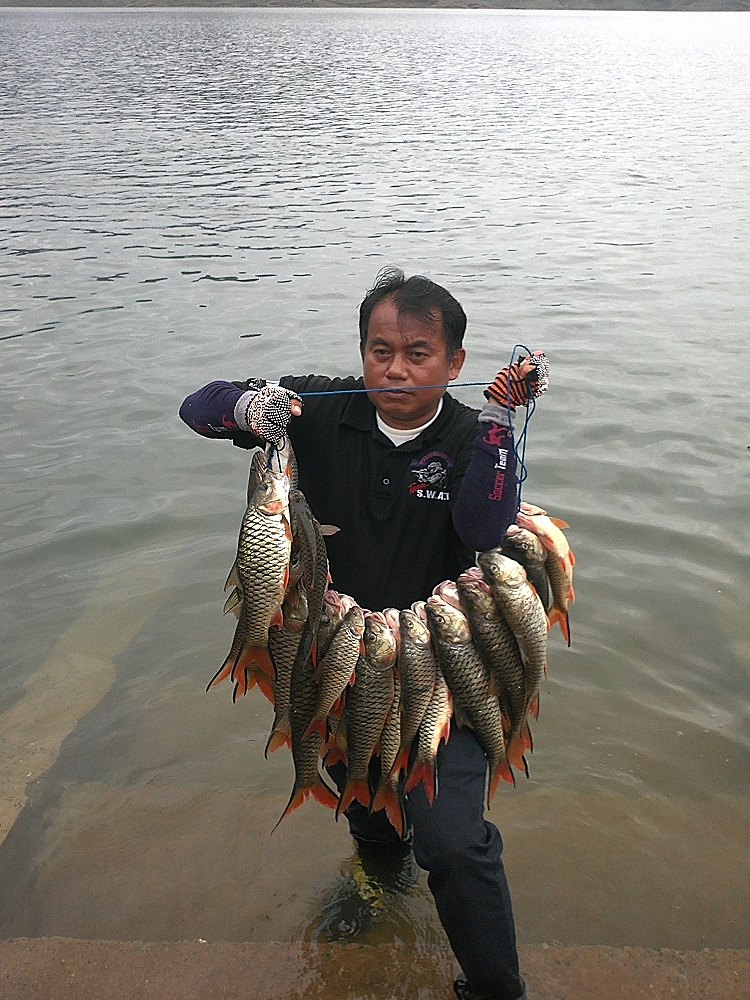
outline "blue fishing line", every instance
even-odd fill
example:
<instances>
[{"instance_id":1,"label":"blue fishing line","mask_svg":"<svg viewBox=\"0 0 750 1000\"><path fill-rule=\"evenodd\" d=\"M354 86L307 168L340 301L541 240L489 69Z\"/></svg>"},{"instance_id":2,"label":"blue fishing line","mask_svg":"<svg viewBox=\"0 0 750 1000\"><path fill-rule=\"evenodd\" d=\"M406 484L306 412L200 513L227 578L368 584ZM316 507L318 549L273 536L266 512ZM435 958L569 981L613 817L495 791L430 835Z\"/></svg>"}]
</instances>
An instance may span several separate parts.
<instances>
[{"instance_id":1,"label":"blue fishing line","mask_svg":"<svg viewBox=\"0 0 750 1000\"><path fill-rule=\"evenodd\" d=\"M416 389L422 390L439 388L446 389L458 387L479 386L483 386L487 384L484 380L479 382L465 382L461 383L453 382L447 384L425 385L405 387L401 391L397 388L389 388L369 389L365 388L299 392L295 394L302 398L310 397L340 395L346 394L385 392L412 391Z\"/></svg>"},{"instance_id":2,"label":"blue fishing line","mask_svg":"<svg viewBox=\"0 0 750 1000\"><path fill-rule=\"evenodd\" d=\"M536 398L532 396L528 403L522 429L518 438L513 434L512 415L509 397L506 403L509 421L514 444L514 453L516 460L516 483L517 503L520 508L523 484L528 476L528 469L526 463L526 451L529 422L536 406ZM514 365L516 357L516 352L525 351L527 356L531 356L531 350L523 344L516 344L512 351L509 364ZM507 392L510 393L510 379Z\"/></svg>"}]
</instances>

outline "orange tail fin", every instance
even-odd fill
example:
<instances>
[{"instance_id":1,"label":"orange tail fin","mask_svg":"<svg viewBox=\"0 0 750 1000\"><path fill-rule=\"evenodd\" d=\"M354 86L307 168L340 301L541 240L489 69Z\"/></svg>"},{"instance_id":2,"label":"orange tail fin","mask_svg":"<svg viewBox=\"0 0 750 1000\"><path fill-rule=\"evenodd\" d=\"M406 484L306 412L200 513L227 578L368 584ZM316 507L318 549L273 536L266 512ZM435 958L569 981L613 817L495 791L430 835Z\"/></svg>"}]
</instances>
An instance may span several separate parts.
<instances>
[{"instance_id":1,"label":"orange tail fin","mask_svg":"<svg viewBox=\"0 0 750 1000\"><path fill-rule=\"evenodd\" d=\"M371 812L377 812L383 808L389 821L399 835L403 840L404 827L405 823L403 806L396 788L388 784L383 784L378 788L372 803Z\"/></svg>"},{"instance_id":2,"label":"orange tail fin","mask_svg":"<svg viewBox=\"0 0 750 1000\"><path fill-rule=\"evenodd\" d=\"M336 809L336 819L343 812L356 800L366 807L370 806L372 798L367 777L352 781L348 781L345 787Z\"/></svg>"},{"instance_id":3,"label":"orange tail fin","mask_svg":"<svg viewBox=\"0 0 750 1000\"><path fill-rule=\"evenodd\" d=\"M549 628L551 629L557 622L559 626L566 641L569 648L571 643L569 620L569 615L567 610L563 611L558 608L553 608L548 617Z\"/></svg>"},{"instance_id":4,"label":"orange tail fin","mask_svg":"<svg viewBox=\"0 0 750 1000\"><path fill-rule=\"evenodd\" d=\"M317 719L313 718L303 734L302 739L306 739L316 733L325 741L327 736L325 719Z\"/></svg>"},{"instance_id":5,"label":"orange tail fin","mask_svg":"<svg viewBox=\"0 0 750 1000\"><path fill-rule=\"evenodd\" d=\"M269 754L284 746L291 748L291 736L287 728L282 725L272 731L267 742L264 755L267 758Z\"/></svg>"},{"instance_id":6,"label":"orange tail fin","mask_svg":"<svg viewBox=\"0 0 750 1000\"><path fill-rule=\"evenodd\" d=\"M488 788L487 803L488 808L498 788L501 779L505 780L515 786L515 778L509 764L505 763L498 766L494 769L490 769L490 775Z\"/></svg>"},{"instance_id":7,"label":"orange tail fin","mask_svg":"<svg viewBox=\"0 0 750 1000\"><path fill-rule=\"evenodd\" d=\"M421 783L424 787L426 795L431 806L437 794L437 778L435 764L434 760L416 760L409 774L405 785L404 792L407 793L415 788Z\"/></svg>"}]
</instances>

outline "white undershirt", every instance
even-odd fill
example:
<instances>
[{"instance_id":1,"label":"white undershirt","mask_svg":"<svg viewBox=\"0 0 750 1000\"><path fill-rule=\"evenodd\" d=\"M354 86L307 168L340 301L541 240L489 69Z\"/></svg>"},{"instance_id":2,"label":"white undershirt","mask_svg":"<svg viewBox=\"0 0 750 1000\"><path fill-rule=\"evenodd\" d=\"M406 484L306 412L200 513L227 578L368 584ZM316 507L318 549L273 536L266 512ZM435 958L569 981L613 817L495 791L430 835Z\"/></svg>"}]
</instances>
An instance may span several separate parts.
<instances>
[{"instance_id":1,"label":"white undershirt","mask_svg":"<svg viewBox=\"0 0 750 1000\"><path fill-rule=\"evenodd\" d=\"M414 439L437 419L441 412L443 404L443 398L441 397L436 413L431 419L419 427L403 430L396 429L384 423L379 414L376 411L376 418L378 429L397 447Z\"/></svg>"}]
</instances>

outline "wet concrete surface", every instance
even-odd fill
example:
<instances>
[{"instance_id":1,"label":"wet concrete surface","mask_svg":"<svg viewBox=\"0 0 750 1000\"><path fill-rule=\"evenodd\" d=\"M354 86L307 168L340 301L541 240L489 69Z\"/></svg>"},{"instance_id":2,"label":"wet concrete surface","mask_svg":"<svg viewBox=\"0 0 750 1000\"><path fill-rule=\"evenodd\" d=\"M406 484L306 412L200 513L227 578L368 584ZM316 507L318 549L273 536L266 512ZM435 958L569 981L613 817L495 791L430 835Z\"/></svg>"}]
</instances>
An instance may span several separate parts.
<instances>
[{"instance_id":1,"label":"wet concrete surface","mask_svg":"<svg viewBox=\"0 0 750 1000\"><path fill-rule=\"evenodd\" d=\"M451 983L456 968L448 950L415 950L401 946L325 945L270 943L241 943L93 941L60 938L0 940L0 999L5 1000L59 1000L70 997L121 1000L320 1000L325 997L352 1000L448 1000L453 996ZM539 945L521 951L530 1000L604 1000L639 997L661 1000L750 1000L750 950L709 950L686 952L593 946L562 947Z\"/></svg>"}]
</instances>

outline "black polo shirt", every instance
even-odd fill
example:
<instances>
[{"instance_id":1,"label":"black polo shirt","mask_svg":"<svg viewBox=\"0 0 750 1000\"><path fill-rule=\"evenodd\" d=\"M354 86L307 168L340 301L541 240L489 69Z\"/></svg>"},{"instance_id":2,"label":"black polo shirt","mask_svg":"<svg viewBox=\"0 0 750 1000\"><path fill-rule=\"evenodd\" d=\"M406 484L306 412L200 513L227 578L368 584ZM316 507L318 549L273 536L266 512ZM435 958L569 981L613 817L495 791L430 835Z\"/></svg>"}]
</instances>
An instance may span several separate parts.
<instances>
[{"instance_id":1,"label":"black polo shirt","mask_svg":"<svg viewBox=\"0 0 750 1000\"><path fill-rule=\"evenodd\" d=\"M462 545L452 525L451 510L472 452L473 441L477 433L477 411L462 404L446 393L439 418L413 440L397 447L377 428L374 407L365 394L304 397L303 415L290 421L290 436L299 464L300 486L319 522L338 526L339 532L326 538L333 588L354 598L364 609L381 610L388 607L403 608L428 597L436 583L453 578L474 562L474 554ZM363 388L362 378L333 379L314 375L303 377L283 377L280 383L298 393ZM257 447L254 436L238 431L232 439L238 447Z\"/></svg>"}]
</instances>

